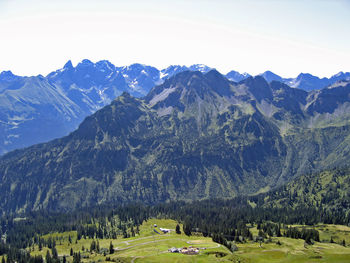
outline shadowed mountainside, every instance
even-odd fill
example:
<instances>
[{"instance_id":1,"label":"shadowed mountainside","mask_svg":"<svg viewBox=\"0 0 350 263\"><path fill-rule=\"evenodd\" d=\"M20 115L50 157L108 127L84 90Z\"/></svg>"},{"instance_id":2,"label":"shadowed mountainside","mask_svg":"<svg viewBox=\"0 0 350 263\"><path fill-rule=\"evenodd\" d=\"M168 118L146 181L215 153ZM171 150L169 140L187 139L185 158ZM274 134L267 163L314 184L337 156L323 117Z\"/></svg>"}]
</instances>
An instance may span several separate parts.
<instances>
[{"instance_id":1,"label":"shadowed mountainside","mask_svg":"<svg viewBox=\"0 0 350 263\"><path fill-rule=\"evenodd\" d=\"M350 143L349 120L350 83L343 82L319 91L308 92L292 88L279 82L268 83L260 76L249 78L239 83L229 81L215 70L206 73L186 71L173 76L151 90L145 98L137 99L125 92L110 104L85 119L76 131L63 138L6 154L0 159L0 198L2 211L20 211L44 208L55 210L64 210L106 202L119 202L140 201L151 203L173 200L193 200L217 197L228 198L243 194L252 194L265 191L289 181L296 176L336 165L345 165L349 157ZM329 101L326 107L322 107L326 97Z\"/></svg>"}]
</instances>

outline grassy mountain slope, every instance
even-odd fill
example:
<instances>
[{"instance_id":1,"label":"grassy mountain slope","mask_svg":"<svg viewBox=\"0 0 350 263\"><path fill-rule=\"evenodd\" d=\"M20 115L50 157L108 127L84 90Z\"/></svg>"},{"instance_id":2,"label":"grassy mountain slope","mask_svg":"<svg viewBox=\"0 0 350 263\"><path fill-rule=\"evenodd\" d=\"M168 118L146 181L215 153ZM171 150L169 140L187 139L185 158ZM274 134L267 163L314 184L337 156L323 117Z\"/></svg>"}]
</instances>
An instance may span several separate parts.
<instances>
[{"instance_id":1,"label":"grassy mountain slope","mask_svg":"<svg viewBox=\"0 0 350 263\"><path fill-rule=\"evenodd\" d=\"M214 69L205 75L199 72L184 72L174 76L155 88L144 99L136 99L125 93L110 104L85 119L77 130L64 138L12 152L2 157L0 161L0 198L2 211L20 211L44 208L55 210L62 210L108 202L122 203L136 200L151 203L174 200L191 200L217 197L229 198L242 194L253 194L281 185L296 176L335 165L344 165L349 156L349 126L344 124L347 118L339 114L341 121L325 127L308 127L309 120L315 115L333 114L336 110L347 102L333 103L325 114L316 107L312 112L307 105L318 102L318 96L311 97L307 92L293 89L279 82L268 83L261 77L251 78L239 83L230 82ZM338 92L334 86L328 93Z\"/></svg>"},{"instance_id":2,"label":"grassy mountain slope","mask_svg":"<svg viewBox=\"0 0 350 263\"><path fill-rule=\"evenodd\" d=\"M276 190L267 193L259 197L259 201L254 200L259 206L266 207L275 207L279 208L286 207L296 208L305 207L315 208L315 207L333 211L337 211L345 214L349 214L350 202L350 168L342 168L340 169L337 168L328 170L317 173L313 173L301 176L283 186Z\"/></svg>"}]
</instances>

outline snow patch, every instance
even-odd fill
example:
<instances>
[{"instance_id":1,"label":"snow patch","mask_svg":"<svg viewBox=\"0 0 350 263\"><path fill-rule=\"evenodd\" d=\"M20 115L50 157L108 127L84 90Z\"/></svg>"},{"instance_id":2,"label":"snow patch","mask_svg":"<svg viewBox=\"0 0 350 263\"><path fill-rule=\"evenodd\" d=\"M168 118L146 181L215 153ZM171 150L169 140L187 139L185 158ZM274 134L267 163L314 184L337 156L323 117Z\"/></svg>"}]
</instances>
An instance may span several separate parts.
<instances>
[{"instance_id":1,"label":"snow patch","mask_svg":"<svg viewBox=\"0 0 350 263\"><path fill-rule=\"evenodd\" d=\"M160 72L160 74L159 78L162 79L168 77L169 74L167 73Z\"/></svg>"}]
</instances>

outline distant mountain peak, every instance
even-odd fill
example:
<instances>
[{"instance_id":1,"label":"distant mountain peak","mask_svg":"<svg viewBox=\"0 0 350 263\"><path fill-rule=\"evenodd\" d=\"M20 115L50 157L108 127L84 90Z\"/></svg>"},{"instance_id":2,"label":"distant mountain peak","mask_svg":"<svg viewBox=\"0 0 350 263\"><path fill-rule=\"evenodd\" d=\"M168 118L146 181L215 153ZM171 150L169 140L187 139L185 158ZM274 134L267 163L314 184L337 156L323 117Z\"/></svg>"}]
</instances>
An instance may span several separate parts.
<instances>
[{"instance_id":1,"label":"distant mountain peak","mask_svg":"<svg viewBox=\"0 0 350 263\"><path fill-rule=\"evenodd\" d=\"M131 98L132 97L129 92L124 91L121 95L116 98L117 99L119 99L123 97L127 98Z\"/></svg>"},{"instance_id":2,"label":"distant mountain peak","mask_svg":"<svg viewBox=\"0 0 350 263\"><path fill-rule=\"evenodd\" d=\"M226 78L227 78L232 81L237 82L239 82L251 76L250 74L246 73L246 72L242 74L237 71L231 70L233 71L231 71L226 74Z\"/></svg>"},{"instance_id":3,"label":"distant mountain peak","mask_svg":"<svg viewBox=\"0 0 350 263\"><path fill-rule=\"evenodd\" d=\"M203 64L194 64L190 66L189 69L189 70L194 71L199 71L203 73L207 73L208 72L212 69L214 69Z\"/></svg>"},{"instance_id":4,"label":"distant mountain peak","mask_svg":"<svg viewBox=\"0 0 350 263\"><path fill-rule=\"evenodd\" d=\"M2 71L0 74L1 77L7 76L5 77L10 76L16 76L12 73L13 72L9 70L7 71Z\"/></svg>"},{"instance_id":5,"label":"distant mountain peak","mask_svg":"<svg viewBox=\"0 0 350 263\"><path fill-rule=\"evenodd\" d=\"M207 78L213 78L218 79L219 77L219 79L227 81L227 80L220 72L215 69L211 69L210 71L204 74Z\"/></svg>"},{"instance_id":6,"label":"distant mountain peak","mask_svg":"<svg viewBox=\"0 0 350 263\"><path fill-rule=\"evenodd\" d=\"M309 73L301 73L297 76L297 80L299 78L307 77L309 78L312 77L316 77Z\"/></svg>"},{"instance_id":7,"label":"distant mountain peak","mask_svg":"<svg viewBox=\"0 0 350 263\"><path fill-rule=\"evenodd\" d=\"M110 72L115 71L116 67L110 62L107 60L101 60L96 63L96 67L101 71L106 71Z\"/></svg>"},{"instance_id":8,"label":"distant mountain peak","mask_svg":"<svg viewBox=\"0 0 350 263\"><path fill-rule=\"evenodd\" d=\"M10 81L14 80L18 78L20 78L20 77L13 74L12 71L8 70L9 71L4 71L0 73L0 80L6 81Z\"/></svg>"},{"instance_id":9,"label":"distant mountain peak","mask_svg":"<svg viewBox=\"0 0 350 263\"><path fill-rule=\"evenodd\" d=\"M64 65L63 69L68 69L69 70L73 68L73 66L71 60L67 60L69 61Z\"/></svg>"},{"instance_id":10,"label":"distant mountain peak","mask_svg":"<svg viewBox=\"0 0 350 263\"><path fill-rule=\"evenodd\" d=\"M281 77L278 75L268 70L261 74L259 75L262 76L267 82L276 81L283 81L282 77Z\"/></svg>"},{"instance_id":11,"label":"distant mountain peak","mask_svg":"<svg viewBox=\"0 0 350 263\"><path fill-rule=\"evenodd\" d=\"M160 73L160 79L165 80L163 79L167 79L173 76L174 75L184 71L189 70L186 66L176 65L171 65L166 68L161 70Z\"/></svg>"},{"instance_id":12,"label":"distant mountain peak","mask_svg":"<svg viewBox=\"0 0 350 263\"><path fill-rule=\"evenodd\" d=\"M148 66L140 63L134 63L132 64L131 64L127 66L123 67L123 69L130 70L140 70Z\"/></svg>"},{"instance_id":13,"label":"distant mountain peak","mask_svg":"<svg viewBox=\"0 0 350 263\"><path fill-rule=\"evenodd\" d=\"M269 87L269 83L268 82L263 76L259 75L255 76L251 76L246 79L243 81L242 82L248 86L256 88L261 88L263 87L265 89Z\"/></svg>"},{"instance_id":14,"label":"distant mountain peak","mask_svg":"<svg viewBox=\"0 0 350 263\"><path fill-rule=\"evenodd\" d=\"M343 75L345 73L342 71L341 71L336 74L332 76L334 77L339 77Z\"/></svg>"},{"instance_id":15,"label":"distant mountain peak","mask_svg":"<svg viewBox=\"0 0 350 263\"><path fill-rule=\"evenodd\" d=\"M94 66L95 64L91 61L87 59L83 59L77 66L78 67L85 66L83 67L88 66Z\"/></svg>"},{"instance_id":16,"label":"distant mountain peak","mask_svg":"<svg viewBox=\"0 0 350 263\"><path fill-rule=\"evenodd\" d=\"M334 75L329 79L333 81L331 82L342 80L350 80L350 72L346 72L340 71L340 72Z\"/></svg>"},{"instance_id":17,"label":"distant mountain peak","mask_svg":"<svg viewBox=\"0 0 350 263\"><path fill-rule=\"evenodd\" d=\"M247 78L244 82L246 83L247 82L260 82L268 84L266 79L261 75L257 75L255 76L251 76Z\"/></svg>"}]
</instances>

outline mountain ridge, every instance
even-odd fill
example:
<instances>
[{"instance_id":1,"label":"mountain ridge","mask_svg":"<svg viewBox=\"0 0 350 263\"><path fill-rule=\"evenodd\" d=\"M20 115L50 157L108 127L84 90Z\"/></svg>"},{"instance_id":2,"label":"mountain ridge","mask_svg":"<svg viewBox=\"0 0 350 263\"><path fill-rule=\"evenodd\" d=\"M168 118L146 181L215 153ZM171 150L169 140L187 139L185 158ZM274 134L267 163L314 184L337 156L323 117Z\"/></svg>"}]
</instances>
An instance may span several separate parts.
<instances>
[{"instance_id":1,"label":"mountain ridge","mask_svg":"<svg viewBox=\"0 0 350 263\"><path fill-rule=\"evenodd\" d=\"M102 60L95 63L85 58L74 67L70 60L60 69L50 73L46 76L23 77L14 75L11 71L0 72L0 96L5 97L0 118L0 155L16 148L21 148L63 136L74 130L83 119L97 110L107 105L115 98L125 91L137 97L145 97L154 86L161 84L167 79L183 71L200 71L204 73L209 72L212 68L202 64L196 64L188 67L184 66L173 65L161 70L153 67L137 63L126 66L118 67L106 60ZM297 77L300 79L284 79L271 72L265 72L262 76L269 81L278 80L294 87L303 87L303 85L308 89L318 89L344 79L350 78L350 73L340 72L325 82L325 79L320 80L312 75L311 80L317 81L311 85L306 77ZM39 93L40 87L39 81L47 86L46 90L51 90L53 98L62 98L61 102L66 101L65 105L54 106L60 103L47 98ZM250 77L248 73L240 74L234 70L224 76L230 80L238 83ZM32 103L27 97L31 95L26 92L24 85L30 85L34 94L38 94L35 100L34 112ZM68 114L49 108L69 108L74 109L74 114ZM12 89L18 89L16 96L3 93ZM44 109L39 105L45 104L49 101L53 106ZM36 131L37 136L27 135L30 130ZM22 110L12 110L20 102ZM13 119L22 120L14 123ZM57 128L51 127L56 122ZM68 118L67 124L62 122ZM43 135L40 130L47 131ZM12 96L9 100L7 96ZM28 79L32 80L31 84Z\"/></svg>"},{"instance_id":2,"label":"mountain ridge","mask_svg":"<svg viewBox=\"0 0 350 263\"><path fill-rule=\"evenodd\" d=\"M2 211L18 212L42 209L57 210L70 210L78 207L107 202L122 203L136 201L155 203L173 200L198 200L216 197L229 198L239 195L256 193L264 189L277 187L297 176L312 171L322 170L333 165L344 165L350 156L349 117L346 109L348 101L330 104L329 112L322 112L316 107L305 107L319 102L322 98L317 91L310 93L290 87L280 82L267 83L263 77L251 77L239 83L232 82L213 69L207 73L185 71L170 78L160 85L153 88L146 98L135 98L125 92L110 104L85 119L74 132L63 138L6 154L0 160L1 191L0 200ZM338 93L338 88L350 91L350 81L328 89L328 96ZM327 124L331 114L336 114L339 118ZM314 125L309 127L311 119Z\"/></svg>"}]
</instances>

